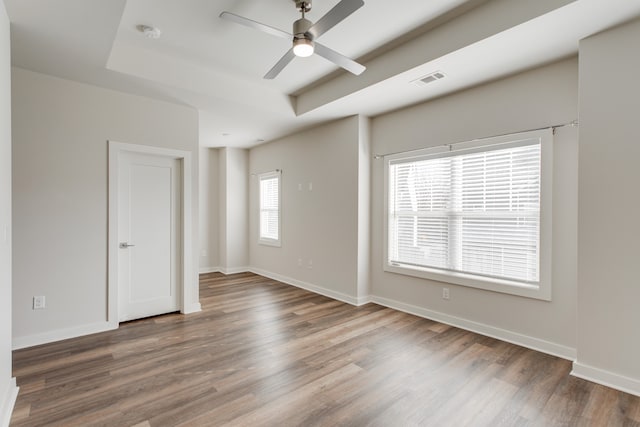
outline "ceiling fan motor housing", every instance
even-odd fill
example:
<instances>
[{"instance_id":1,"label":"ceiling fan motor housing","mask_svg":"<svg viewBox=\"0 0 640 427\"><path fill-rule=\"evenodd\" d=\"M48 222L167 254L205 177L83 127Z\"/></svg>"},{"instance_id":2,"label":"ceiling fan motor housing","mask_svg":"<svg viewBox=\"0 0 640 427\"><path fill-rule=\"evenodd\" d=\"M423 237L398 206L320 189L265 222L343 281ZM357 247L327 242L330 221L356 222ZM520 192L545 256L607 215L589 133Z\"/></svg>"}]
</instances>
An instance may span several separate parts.
<instances>
[{"instance_id":1,"label":"ceiling fan motor housing","mask_svg":"<svg viewBox=\"0 0 640 427\"><path fill-rule=\"evenodd\" d=\"M295 39L300 39L302 38L310 40L312 39L312 35L308 31L314 23L304 18L302 18L295 21L293 25L293 34Z\"/></svg>"}]
</instances>

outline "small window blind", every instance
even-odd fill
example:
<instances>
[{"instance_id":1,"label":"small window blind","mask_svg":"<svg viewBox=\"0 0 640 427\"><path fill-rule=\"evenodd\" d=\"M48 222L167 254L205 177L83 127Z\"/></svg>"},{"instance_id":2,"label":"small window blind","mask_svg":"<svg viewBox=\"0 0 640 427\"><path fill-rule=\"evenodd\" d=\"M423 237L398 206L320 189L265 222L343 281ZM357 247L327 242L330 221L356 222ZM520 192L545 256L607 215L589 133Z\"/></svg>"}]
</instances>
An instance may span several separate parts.
<instances>
[{"instance_id":1,"label":"small window blind","mask_svg":"<svg viewBox=\"0 0 640 427\"><path fill-rule=\"evenodd\" d=\"M276 243L280 241L280 174L277 172L260 175L260 240L269 243Z\"/></svg>"},{"instance_id":2,"label":"small window blind","mask_svg":"<svg viewBox=\"0 0 640 427\"><path fill-rule=\"evenodd\" d=\"M483 147L472 150L393 160L389 161L388 188L388 264L429 268L534 284L540 280L540 193L541 147L538 138L527 141Z\"/></svg>"}]
</instances>

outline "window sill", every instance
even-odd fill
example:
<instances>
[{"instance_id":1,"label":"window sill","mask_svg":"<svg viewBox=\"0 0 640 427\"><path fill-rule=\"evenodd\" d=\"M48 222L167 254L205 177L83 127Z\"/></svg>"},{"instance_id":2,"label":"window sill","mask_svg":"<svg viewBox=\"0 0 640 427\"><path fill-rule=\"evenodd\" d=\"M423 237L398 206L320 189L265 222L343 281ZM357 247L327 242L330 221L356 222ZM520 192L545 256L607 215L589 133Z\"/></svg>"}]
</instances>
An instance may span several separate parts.
<instances>
[{"instance_id":1,"label":"window sill","mask_svg":"<svg viewBox=\"0 0 640 427\"><path fill-rule=\"evenodd\" d=\"M280 240L266 239L260 239L258 242L259 246L260 245L275 247L281 247L281 242Z\"/></svg>"},{"instance_id":2,"label":"window sill","mask_svg":"<svg viewBox=\"0 0 640 427\"><path fill-rule=\"evenodd\" d=\"M491 291L547 301L551 300L550 286L544 286L542 280L540 285L536 285L528 283L492 278L442 270L418 267L409 265L397 264L392 265L385 262L384 271L447 283Z\"/></svg>"}]
</instances>

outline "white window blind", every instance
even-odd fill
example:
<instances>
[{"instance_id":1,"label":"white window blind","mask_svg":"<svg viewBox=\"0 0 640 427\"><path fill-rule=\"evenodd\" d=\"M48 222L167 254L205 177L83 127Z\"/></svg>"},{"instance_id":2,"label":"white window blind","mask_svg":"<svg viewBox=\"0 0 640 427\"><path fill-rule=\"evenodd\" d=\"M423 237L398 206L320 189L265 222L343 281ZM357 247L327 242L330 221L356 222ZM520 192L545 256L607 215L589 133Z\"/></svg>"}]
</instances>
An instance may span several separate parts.
<instances>
[{"instance_id":1,"label":"white window blind","mask_svg":"<svg viewBox=\"0 0 640 427\"><path fill-rule=\"evenodd\" d=\"M259 183L260 203L260 217L259 238L262 243L273 244L279 244L280 240L280 176L279 172L273 172L260 175Z\"/></svg>"},{"instance_id":2,"label":"white window blind","mask_svg":"<svg viewBox=\"0 0 640 427\"><path fill-rule=\"evenodd\" d=\"M540 281L540 230L541 146L539 138L517 143L495 145L472 150L392 160L388 164L388 261L390 265L435 269L450 272L535 284Z\"/></svg>"}]
</instances>

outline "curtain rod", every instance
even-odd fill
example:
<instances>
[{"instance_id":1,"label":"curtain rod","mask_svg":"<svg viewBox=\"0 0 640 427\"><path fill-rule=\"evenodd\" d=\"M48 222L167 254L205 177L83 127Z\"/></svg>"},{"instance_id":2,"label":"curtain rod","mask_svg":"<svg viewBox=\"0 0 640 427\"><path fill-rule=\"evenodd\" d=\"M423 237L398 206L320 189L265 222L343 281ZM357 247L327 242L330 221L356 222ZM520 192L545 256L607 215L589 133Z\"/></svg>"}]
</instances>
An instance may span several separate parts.
<instances>
[{"instance_id":1,"label":"curtain rod","mask_svg":"<svg viewBox=\"0 0 640 427\"><path fill-rule=\"evenodd\" d=\"M249 175L254 176L255 176L264 174L273 172L282 173L282 170L280 169L276 169L274 170L268 171L257 173L252 173Z\"/></svg>"},{"instance_id":2,"label":"curtain rod","mask_svg":"<svg viewBox=\"0 0 640 427\"><path fill-rule=\"evenodd\" d=\"M537 131L541 130L552 129L554 134L557 128L567 127L565 126L577 127L579 124L578 120L573 120L573 121L566 123L543 127L501 134L468 140L445 144L435 146L404 151L395 152L384 154L376 154L372 157L375 159L380 159L385 156L408 153L419 151L444 147L448 147L451 148L456 145L463 143L478 141L491 138L495 138L505 136L513 135L521 133Z\"/></svg>"}]
</instances>

